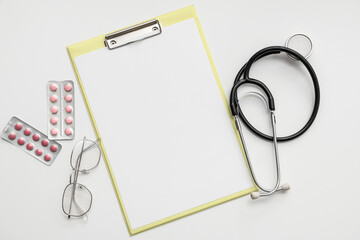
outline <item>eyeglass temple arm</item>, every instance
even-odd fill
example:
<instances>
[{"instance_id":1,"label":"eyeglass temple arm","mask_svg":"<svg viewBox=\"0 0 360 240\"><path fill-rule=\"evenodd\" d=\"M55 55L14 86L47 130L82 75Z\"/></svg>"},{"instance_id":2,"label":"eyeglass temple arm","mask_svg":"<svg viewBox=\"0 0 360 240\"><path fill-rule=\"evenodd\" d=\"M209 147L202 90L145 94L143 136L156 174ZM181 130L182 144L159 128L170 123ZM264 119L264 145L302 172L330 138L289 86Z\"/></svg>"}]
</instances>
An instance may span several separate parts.
<instances>
[{"instance_id":1,"label":"eyeglass temple arm","mask_svg":"<svg viewBox=\"0 0 360 240\"><path fill-rule=\"evenodd\" d=\"M85 140L86 138L84 137L80 154L78 158L77 159L75 166L75 170L73 186L69 208L69 213L71 213L71 210L73 201L75 202L74 198L75 194L76 187L78 175L80 164L81 164L82 156L84 149ZM70 218L70 215L68 215L68 218Z\"/></svg>"},{"instance_id":2,"label":"eyeglass temple arm","mask_svg":"<svg viewBox=\"0 0 360 240\"><path fill-rule=\"evenodd\" d=\"M74 203L74 205L81 211L83 215L86 215L85 211L84 211L80 205L80 203L79 205L75 199L76 198L71 199L71 205L73 201ZM68 217L68 219L72 216L69 214Z\"/></svg>"}]
</instances>

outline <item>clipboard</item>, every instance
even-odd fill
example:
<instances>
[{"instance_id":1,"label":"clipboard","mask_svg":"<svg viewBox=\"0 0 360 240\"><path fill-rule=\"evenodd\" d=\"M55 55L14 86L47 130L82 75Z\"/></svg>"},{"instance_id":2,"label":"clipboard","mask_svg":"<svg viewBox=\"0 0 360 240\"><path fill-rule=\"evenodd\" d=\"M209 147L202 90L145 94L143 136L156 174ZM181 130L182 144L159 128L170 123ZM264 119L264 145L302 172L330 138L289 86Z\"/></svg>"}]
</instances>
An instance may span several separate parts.
<instances>
[{"instance_id":1,"label":"clipboard","mask_svg":"<svg viewBox=\"0 0 360 240\"><path fill-rule=\"evenodd\" d=\"M67 48L94 131L97 138L129 233L133 235L220 204L257 190L251 179L242 146L233 121L224 91L197 15L194 6L190 6L111 33L102 35L67 47Z\"/></svg>"}]
</instances>

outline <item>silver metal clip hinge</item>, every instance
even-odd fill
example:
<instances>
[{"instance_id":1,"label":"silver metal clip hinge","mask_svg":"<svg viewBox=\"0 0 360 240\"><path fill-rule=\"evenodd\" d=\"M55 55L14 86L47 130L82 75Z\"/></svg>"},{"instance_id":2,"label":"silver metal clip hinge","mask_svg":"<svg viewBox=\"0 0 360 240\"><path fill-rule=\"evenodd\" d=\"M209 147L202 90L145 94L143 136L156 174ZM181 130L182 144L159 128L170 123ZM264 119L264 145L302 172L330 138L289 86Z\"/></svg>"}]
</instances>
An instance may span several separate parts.
<instances>
[{"instance_id":1,"label":"silver metal clip hinge","mask_svg":"<svg viewBox=\"0 0 360 240\"><path fill-rule=\"evenodd\" d=\"M155 19L155 20L148 21L128 28L118 31L109 34L105 36L105 45L111 50L122 46L148 38L158 35L162 32L161 27L159 21Z\"/></svg>"}]
</instances>

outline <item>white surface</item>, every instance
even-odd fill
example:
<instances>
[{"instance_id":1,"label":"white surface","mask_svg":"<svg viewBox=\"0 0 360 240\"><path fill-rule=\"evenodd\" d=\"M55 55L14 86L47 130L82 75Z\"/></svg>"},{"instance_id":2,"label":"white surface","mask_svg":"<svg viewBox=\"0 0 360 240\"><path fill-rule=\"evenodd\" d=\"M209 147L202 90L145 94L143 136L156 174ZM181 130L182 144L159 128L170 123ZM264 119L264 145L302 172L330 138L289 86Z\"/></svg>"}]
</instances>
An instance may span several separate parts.
<instances>
[{"instance_id":1,"label":"white surface","mask_svg":"<svg viewBox=\"0 0 360 240\"><path fill-rule=\"evenodd\" d=\"M132 228L136 228L249 188L253 186L249 173L208 59L194 19L190 19L162 29L162 34L131 45L124 46L113 51L103 48L75 58L76 63L101 135Z\"/></svg>"},{"instance_id":2,"label":"white surface","mask_svg":"<svg viewBox=\"0 0 360 240\"><path fill-rule=\"evenodd\" d=\"M87 225L80 220L68 221L61 211L61 195L70 174L69 157L73 142L62 143L64 149L52 166L47 167L4 141L0 141L0 239L227 239L357 239L360 234L359 179L360 162L358 155L358 137L360 133L359 86L359 48L360 3L356 0L342 1L222 1L116 1L8 1L0 0L0 26L1 36L0 81L2 85L0 97L0 126L4 126L11 116L15 115L31 123L40 130L46 132L46 82L50 79L62 80L75 78L65 47L71 44L195 3L202 26L226 92L230 91L234 77L239 69L255 51L270 45L282 45L291 34L301 32L308 34L314 42L314 52L309 60L315 69L320 81L322 98L318 117L309 132L298 139L279 146L284 181L289 182L291 190L285 194L279 194L271 198L252 201L247 196L132 237L128 235L103 161L96 171L79 179L94 193L94 203ZM303 81L302 72L288 64L287 60L276 59L279 61L266 60L254 66L252 76L257 77L269 84L281 78L287 81ZM262 141L246 131L250 153L256 163L261 179L271 179L269 154L272 154L271 144ZM76 122L76 141L84 135L94 139L88 118L77 91ZM281 99L287 86L275 85L273 90L277 106L279 128L290 129L291 123L280 118L288 100ZM304 86L311 96L311 89L309 84ZM310 110L300 106L304 115Z\"/></svg>"}]
</instances>

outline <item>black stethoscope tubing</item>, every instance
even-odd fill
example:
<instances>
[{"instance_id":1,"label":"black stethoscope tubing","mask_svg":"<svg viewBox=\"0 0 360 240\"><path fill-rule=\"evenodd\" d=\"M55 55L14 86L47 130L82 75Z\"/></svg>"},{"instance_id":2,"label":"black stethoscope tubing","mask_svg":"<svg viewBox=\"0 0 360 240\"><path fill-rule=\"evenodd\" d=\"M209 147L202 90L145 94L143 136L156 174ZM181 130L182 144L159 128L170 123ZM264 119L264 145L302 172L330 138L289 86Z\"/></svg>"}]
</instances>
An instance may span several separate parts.
<instances>
[{"instance_id":1,"label":"black stethoscope tubing","mask_svg":"<svg viewBox=\"0 0 360 240\"><path fill-rule=\"evenodd\" d=\"M236 77L234 83L233 87L231 91L230 100L230 105L233 116L238 115L244 123L253 133L262 138L268 140L273 140L273 137L263 133L254 127L247 119L243 113L238 102L237 90L241 85L246 84L251 84L255 85L259 87L264 91L268 98L269 110L274 111L275 107L274 99L270 91L265 84L258 80L249 77L250 69L254 62L266 56L274 54L279 54L282 52L286 53L293 57L293 58L302 62L308 71L312 79L315 94L315 98L313 110L309 119L305 125L301 129L295 133L290 135L276 138L278 142L288 141L294 139L298 137L308 130L314 121L318 112L319 107L320 103L320 89L317 77L314 70L308 61L299 53L294 50L287 47L279 46L273 46L262 49L253 55L245 65L241 68Z\"/></svg>"}]
</instances>

